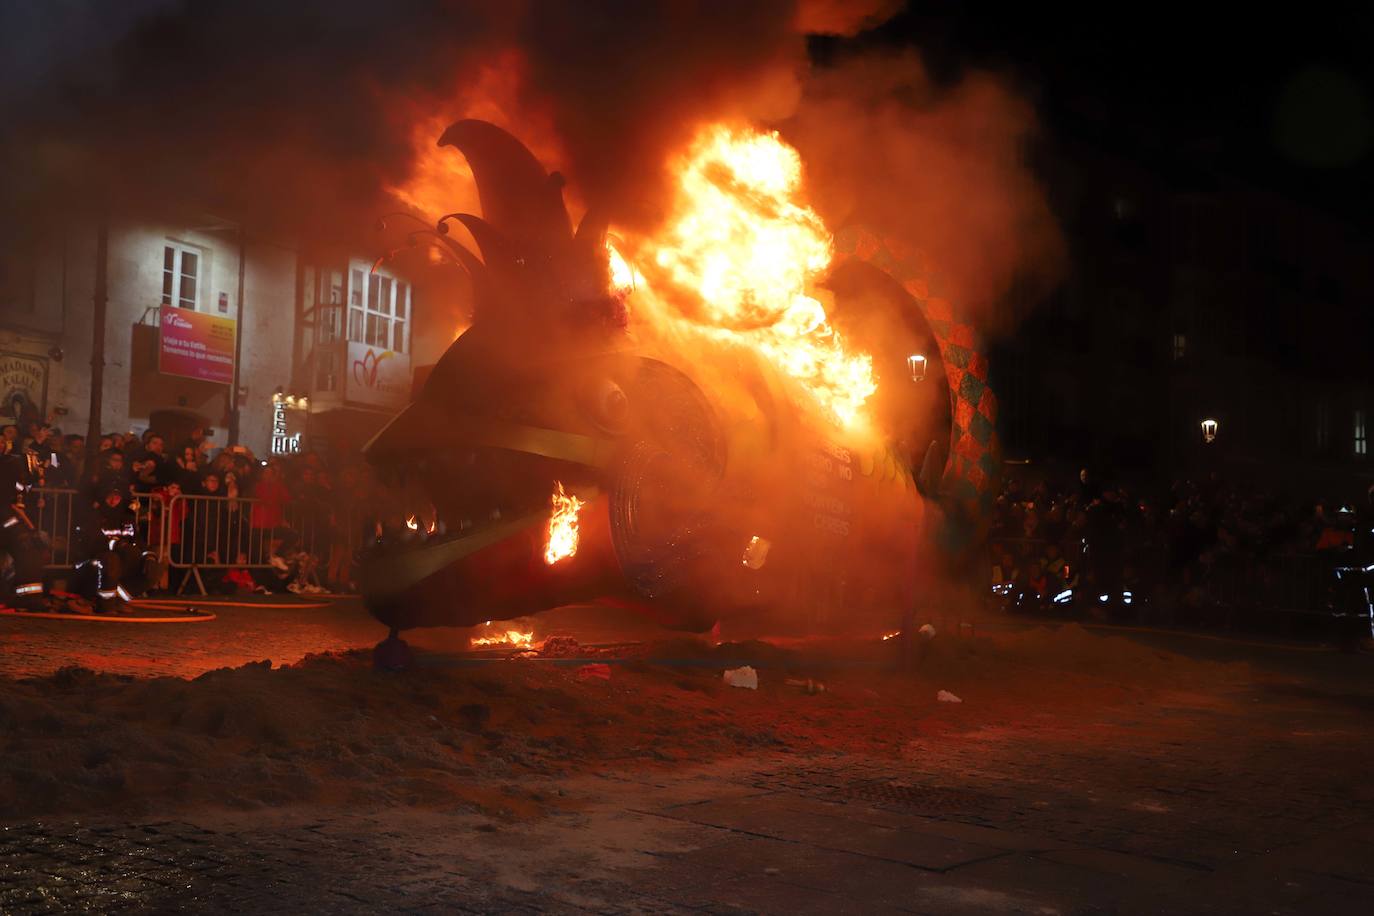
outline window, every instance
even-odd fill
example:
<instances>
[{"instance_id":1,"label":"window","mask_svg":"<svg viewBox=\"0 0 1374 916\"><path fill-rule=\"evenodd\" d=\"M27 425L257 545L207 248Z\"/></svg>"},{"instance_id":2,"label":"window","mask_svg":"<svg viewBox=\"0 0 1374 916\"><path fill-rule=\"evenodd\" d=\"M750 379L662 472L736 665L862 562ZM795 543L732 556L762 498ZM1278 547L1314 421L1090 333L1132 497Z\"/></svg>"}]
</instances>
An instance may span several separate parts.
<instances>
[{"instance_id":1,"label":"window","mask_svg":"<svg viewBox=\"0 0 1374 916\"><path fill-rule=\"evenodd\" d=\"M408 329L410 313L410 289L405 282L380 271L367 272L355 266L350 271L348 330L348 340L404 354L408 348Z\"/></svg>"},{"instance_id":2,"label":"window","mask_svg":"<svg viewBox=\"0 0 1374 916\"><path fill-rule=\"evenodd\" d=\"M199 251L180 244L169 244L164 247L164 256L161 305L195 310L197 306L202 257Z\"/></svg>"},{"instance_id":3,"label":"window","mask_svg":"<svg viewBox=\"0 0 1374 916\"><path fill-rule=\"evenodd\" d=\"M338 390L338 371L341 360L339 352L335 350L322 348L315 351L316 363L316 372L315 387L317 391L332 392Z\"/></svg>"},{"instance_id":4,"label":"window","mask_svg":"<svg viewBox=\"0 0 1374 916\"><path fill-rule=\"evenodd\" d=\"M1176 332L1173 336L1173 359L1177 361L1185 359L1187 351L1187 340L1186 335Z\"/></svg>"},{"instance_id":5,"label":"window","mask_svg":"<svg viewBox=\"0 0 1374 916\"><path fill-rule=\"evenodd\" d=\"M1353 413L1353 447L1355 455L1362 456L1367 455L1366 415L1364 409L1356 409Z\"/></svg>"},{"instance_id":6,"label":"window","mask_svg":"<svg viewBox=\"0 0 1374 916\"><path fill-rule=\"evenodd\" d=\"M1315 411L1315 443L1318 452L1325 452L1330 444L1330 406L1328 401L1323 398L1317 401Z\"/></svg>"},{"instance_id":7,"label":"window","mask_svg":"<svg viewBox=\"0 0 1374 916\"><path fill-rule=\"evenodd\" d=\"M342 338L342 317L344 286L344 273L340 270L321 269L319 273L319 282L317 314L317 339L320 344L330 344Z\"/></svg>"}]
</instances>

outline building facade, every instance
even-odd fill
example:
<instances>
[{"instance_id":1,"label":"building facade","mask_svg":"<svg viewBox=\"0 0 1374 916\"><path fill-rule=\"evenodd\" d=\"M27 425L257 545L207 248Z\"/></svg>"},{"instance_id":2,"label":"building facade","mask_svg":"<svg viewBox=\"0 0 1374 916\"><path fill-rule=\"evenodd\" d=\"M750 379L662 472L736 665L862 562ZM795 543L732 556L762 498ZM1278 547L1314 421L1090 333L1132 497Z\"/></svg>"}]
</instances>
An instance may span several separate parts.
<instances>
[{"instance_id":1,"label":"building facade","mask_svg":"<svg viewBox=\"0 0 1374 916\"><path fill-rule=\"evenodd\" d=\"M388 267L377 268L359 253L322 257L287 240L258 237L230 222L206 217L158 220L112 218L108 220L101 431L159 429L175 438L197 424L211 429L214 445L244 444L260 455L307 448L355 448L409 399L416 296L411 283ZM97 278L97 226L84 219L35 233L4 254L0 281L0 423L44 418L66 433L86 434L89 419Z\"/></svg>"},{"instance_id":2,"label":"building facade","mask_svg":"<svg viewBox=\"0 0 1374 916\"><path fill-rule=\"evenodd\" d=\"M1340 495L1357 493L1374 480L1367 430L1374 399L1374 272L1367 233L1338 219L1230 175L1198 171L1144 145L1120 144L1066 130L1050 150L1044 170L1070 249L1070 265L1060 289L993 353L992 366L1003 407L1003 433L1010 457L1036 464L1088 465L1105 474L1151 482L1218 472L1268 488ZM1209 443L1202 433L1203 420L1216 421L1216 435Z\"/></svg>"}]
</instances>

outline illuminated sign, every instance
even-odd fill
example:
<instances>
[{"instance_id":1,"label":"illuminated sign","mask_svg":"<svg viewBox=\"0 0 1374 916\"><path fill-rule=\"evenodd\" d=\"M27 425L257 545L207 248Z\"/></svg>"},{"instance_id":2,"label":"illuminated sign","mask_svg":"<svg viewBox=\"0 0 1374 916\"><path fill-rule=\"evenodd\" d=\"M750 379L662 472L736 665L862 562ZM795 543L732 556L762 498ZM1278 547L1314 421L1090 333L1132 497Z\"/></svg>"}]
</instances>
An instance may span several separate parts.
<instances>
[{"instance_id":1,"label":"illuminated sign","mask_svg":"<svg viewBox=\"0 0 1374 916\"><path fill-rule=\"evenodd\" d=\"M302 449L304 414L308 412L309 399L303 396L298 398L291 395L273 394L273 420L270 450L271 455L285 455L299 453Z\"/></svg>"}]
</instances>

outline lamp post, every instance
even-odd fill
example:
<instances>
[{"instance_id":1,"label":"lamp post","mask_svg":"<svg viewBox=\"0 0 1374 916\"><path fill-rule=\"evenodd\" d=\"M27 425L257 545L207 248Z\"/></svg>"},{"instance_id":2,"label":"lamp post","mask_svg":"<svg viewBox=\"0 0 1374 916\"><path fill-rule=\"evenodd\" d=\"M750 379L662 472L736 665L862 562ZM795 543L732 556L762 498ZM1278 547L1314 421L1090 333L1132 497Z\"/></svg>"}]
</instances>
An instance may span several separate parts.
<instances>
[{"instance_id":1,"label":"lamp post","mask_svg":"<svg viewBox=\"0 0 1374 916\"><path fill-rule=\"evenodd\" d=\"M928 365L928 361L926 356L922 354L912 354L907 359L907 363L913 382L920 382L925 379Z\"/></svg>"},{"instance_id":2,"label":"lamp post","mask_svg":"<svg viewBox=\"0 0 1374 916\"><path fill-rule=\"evenodd\" d=\"M1203 440L1205 444L1211 444L1217 437L1219 429L1219 423L1216 419L1208 417L1202 420L1200 424Z\"/></svg>"},{"instance_id":3,"label":"lamp post","mask_svg":"<svg viewBox=\"0 0 1374 916\"><path fill-rule=\"evenodd\" d=\"M91 372L89 408L86 449L87 467L94 468L99 451L99 443L102 432L103 393L105 336L108 295L108 212L103 209L97 226L93 302Z\"/></svg>"},{"instance_id":4,"label":"lamp post","mask_svg":"<svg viewBox=\"0 0 1374 916\"><path fill-rule=\"evenodd\" d=\"M246 249L246 237L242 224L238 224L238 267L235 326L234 356L230 393L230 410L228 440L230 445L238 445L241 433L241 415L239 394L241 373L242 342L244 333L243 324Z\"/></svg>"}]
</instances>

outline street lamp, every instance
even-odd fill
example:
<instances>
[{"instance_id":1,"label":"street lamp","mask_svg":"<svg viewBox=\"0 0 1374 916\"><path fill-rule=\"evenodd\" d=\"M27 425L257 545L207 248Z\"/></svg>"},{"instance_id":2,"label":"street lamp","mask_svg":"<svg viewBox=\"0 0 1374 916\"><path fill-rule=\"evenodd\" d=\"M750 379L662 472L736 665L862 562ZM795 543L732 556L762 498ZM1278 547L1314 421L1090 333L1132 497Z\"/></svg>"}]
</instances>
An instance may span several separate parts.
<instances>
[{"instance_id":1,"label":"street lamp","mask_svg":"<svg viewBox=\"0 0 1374 916\"><path fill-rule=\"evenodd\" d=\"M1200 426L1204 442L1210 444L1216 439L1218 433L1219 425L1218 420L1211 418L1206 418L1201 421Z\"/></svg>"},{"instance_id":2,"label":"street lamp","mask_svg":"<svg viewBox=\"0 0 1374 916\"><path fill-rule=\"evenodd\" d=\"M926 376L928 361L925 355L919 354L913 354L907 358L907 362L913 382L920 382L924 380Z\"/></svg>"}]
</instances>

